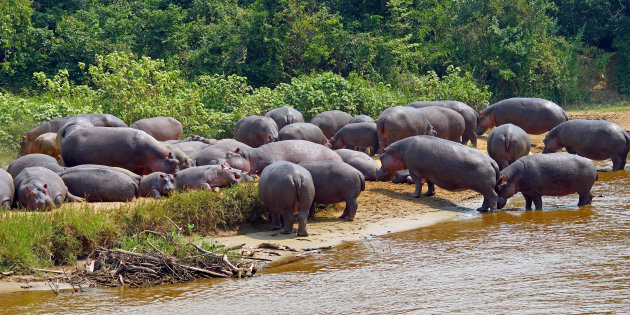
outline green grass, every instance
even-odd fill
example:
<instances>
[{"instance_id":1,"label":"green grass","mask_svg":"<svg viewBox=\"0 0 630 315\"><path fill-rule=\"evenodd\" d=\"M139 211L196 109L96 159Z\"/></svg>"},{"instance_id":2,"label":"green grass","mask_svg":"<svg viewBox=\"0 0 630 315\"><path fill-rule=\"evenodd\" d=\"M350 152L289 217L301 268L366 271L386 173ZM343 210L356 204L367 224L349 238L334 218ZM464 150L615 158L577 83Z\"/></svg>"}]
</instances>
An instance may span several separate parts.
<instances>
[{"instance_id":1,"label":"green grass","mask_svg":"<svg viewBox=\"0 0 630 315\"><path fill-rule=\"evenodd\" d=\"M630 111L630 100L625 100L623 101L619 101L612 103L585 104L581 105L574 105L568 106L564 108L567 112L580 112L584 111L595 112L615 112Z\"/></svg>"}]
</instances>

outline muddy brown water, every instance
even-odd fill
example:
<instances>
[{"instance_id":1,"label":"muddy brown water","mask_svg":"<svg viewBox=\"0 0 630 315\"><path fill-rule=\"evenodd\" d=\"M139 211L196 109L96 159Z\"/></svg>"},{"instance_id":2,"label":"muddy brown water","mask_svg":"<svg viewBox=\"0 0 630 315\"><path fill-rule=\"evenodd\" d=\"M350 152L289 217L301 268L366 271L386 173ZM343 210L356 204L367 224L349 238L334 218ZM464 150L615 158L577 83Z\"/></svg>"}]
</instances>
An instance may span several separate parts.
<instances>
[{"instance_id":1,"label":"muddy brown water","mask_svg":"<svg viewBox=\"0 0 630 315\"><path fill-rule=\"evenodd\" d=\"M630 172L610 173L601 172L592 193L596 195L591 206L577 208L577 195L543 198L544 211L523 211L523 198L512 197L506 211L489 214L478 214L470 209L464 209L458 219L419 229L345 244L336 249L289 264L266 270L254 278L243 280L201 280L179 285L167 285L150 288L91 289L81 294L42 292L0 295L0 313L169 313L237 314L300 313L495 313L630 313ZM610 167L610 163L598 163L598 167Z\"/></svg>"}]
</instances>

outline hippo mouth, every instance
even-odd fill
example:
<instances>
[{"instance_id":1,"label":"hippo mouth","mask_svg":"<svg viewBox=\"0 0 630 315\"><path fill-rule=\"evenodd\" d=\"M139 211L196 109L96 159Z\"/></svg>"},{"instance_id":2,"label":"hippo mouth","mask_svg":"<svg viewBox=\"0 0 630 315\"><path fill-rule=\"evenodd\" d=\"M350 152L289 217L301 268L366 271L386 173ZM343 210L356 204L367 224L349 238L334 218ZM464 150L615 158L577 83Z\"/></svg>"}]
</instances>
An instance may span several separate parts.
<instances>
[{"instance_id":1,"label":"hippo mouth","mask_svg":"<svg viewBox=\"0 0 630 315\"><path fill-rule=\"evenodd\" d=\"M377 181L391 181L395 176L395 172L391 172L387 171L382 168L380 168L377 173Z\"/></svg>"}]
</instances>

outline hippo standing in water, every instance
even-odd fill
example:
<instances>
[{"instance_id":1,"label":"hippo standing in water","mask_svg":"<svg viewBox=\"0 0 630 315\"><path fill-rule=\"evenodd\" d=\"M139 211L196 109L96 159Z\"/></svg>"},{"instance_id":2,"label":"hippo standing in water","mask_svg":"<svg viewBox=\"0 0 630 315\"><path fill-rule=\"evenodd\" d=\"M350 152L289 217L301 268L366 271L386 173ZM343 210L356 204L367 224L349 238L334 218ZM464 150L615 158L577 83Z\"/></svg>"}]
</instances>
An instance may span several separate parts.
<instances>
[{"instance_id":1,"label":"hippo standing in water","mask_svg":"<svg viewBox=\"0 0 630 315\"><path fill-rule=\"evenodd\" d=\"M37 154L29 154L18 158L11 163L7 166L7 171L13 178L17 177L22 170L29 167L34 167L38 166L47 168L56 173L62 172L65 169L58 164L56 159L48 155L36 153Z\"/></svg>"},{"instance_id":2,"label":"hippo standing in water","mask_svg":"<svg viewBox=\"0 0 630 315\"><path fill-rule=\"evenodd\" d=\"M263 169L274 162L283 160L298 164L303 162L332 160L341 162L343 161L339 155L332 150L324 146L303 140L287 140L267 144L258 148L244 150L240 150L226 153L226 158L229 165L235 168L240 169L250 174L260 174Z\"/></svg>"},{"instance_id":3,"label":"hippo standing in water","mask_svg":"<svg viewBox=\"0 0 630 315\"><path fill-rule=\"evenodd\" d=\"M505 168L519 158L528 155L531 147L531 144L529 136L524 130L517 126L512 124L505 124L494 129L487 138L487 149L489 156L497 162L500 170Z\"/></svg>"},{"instance_id":4,"label":"hippo standing in water","mask_svg":"<svg viewBox=\"0 0 630 315\"><path fill-rule=\"evenodd\" d=\"M349 124L343 127L331 138L330 142L333 149L340 149L348 146L356 148L370 148L370 156L373 156L379 148L379 143L376 123L366 122L360 123Z\"/></svg>"},{"instance_id":5,"label":"hippo standing in water","mask_svg":"<svg viewBox=\"0 0 630 315\"><path fill-rule=\"evenodd\" d=\"M630 136L627 131L615 123L597 120L585 120L579 119L568 121L557 126L550 131L544 140L545 147L542 153L550 153L555 152L566 146L567 153L576 154L594 160L603 160L611 158L613 163L612 171L623 170L626 164L627 156L630 150Z\"/></svg>"},{"instance_id":6,"label":"hippo standing in water","mask_svg":"<svg viewBox=\"0 0 630 315\"><path fill-rule=\"evenodd\" d=\"M435 106L428 106L421 109L423 113L435 130L435 136L444 139L460 143L461 141L462 135L465 129L465 121L463 117L455 111L448 108Z\"/></svg>"},{"instance_id":7,"label":"hippo standing in water","mask_svg":"<svg viewBox=\"0 0 630 315\"><path fill-rule=\"evenodd\" d=\"M68 192L67 188L63 181L58 174L44 167L30 167L24 169L18 176L14 178L14 184L16 191L17 199L23 206L29 210L49 209L54 206L59 206L64 200L73 201L83 201L83 199L75 196Z\"/></svg>"},{"instance_id":8,"label":"hippo standing in water","mask_svg":"<svg viewBox=\"0 0 630 315\"><path fill-rule=\"evenodd\" d=\"M194 167L183 170L176 173L176 185L179 190L196 189L208 189L218 191L220 187L224 187L243 181L252 181L251 177L245 174L240 171L224 165L208 165L206 166Z\"/></svg>"},{"instance_id":9,"label":"hippo standing in water","mask_svg":"<svg viewBox=\"0 0 630 315\"><path fill-rule=\"evenodd\" d=\"M512 98L503 100L491 105L479 113L476 134L479 135L483 134L487 129L509 123L519 126L529 134L542 134L552 129L556 126L568 120L566 114L562 108L553 102L544 99L536 98Z\"/></svg>"},{"instance_id":10,"label":"hippo standing in water","mask_svg":"<svg viewBox=\"0 0 630 315\"><path fill-rule=\"evenodd\" d=\"M341 202L345 202L346 206L343 213L339 218L349 221L353 221L355 217L358 206L356 199L361 192L365 190L365 180L361 172L346 163L337 161L317 161L300 163L300 165L310 172L315 189L315 195L309 211L309 217L315 217L315 204L333 204Z\"/></svg>"},{"instance_id":11,"label":"hippo standing in water","mask_svg":"<svg viewBox=\"0 0 630 315\"><path fill-rule=\"evenodd\" d=\"M160 116L156 117L141 119L131 124L129 127L132 128L144 131L159 141L174 140L180 139L183 133L183 128L181 123L177 120L171 117Z\"/></svg>"},{"instance_id":12,"label":"hippo standing in water","mask_svg":"<svg viewBox=\"0 0 630 315\"><path fill-rule=\"evenodd\" d=\"M226 153L232 151L236 151L236 149L246 150L251 148L250 146L241 142L231 139L229 140L220 142L214 145L207 146L196 154L196 165L198 166L218 164L222 164L222 159L225 159Z\"/></svg>"},{"instance_id":13,"label":"hippo standing in water","mask_svg":"<svg viewBox=\"0 0 630 315\"><path fill-rule=\"evenodd\" d=\"M265 117L268 117L272 119L276 122L278 130L280 130L287 125L295 123L304 122L302 114L298 111L291 107L287 106L282 107L271 110L265 114Z\"/></svg>"},{"instance_id":14,"label":"hippo standing in water","mask_svg":"<svg viewBox=\"0 0 630 315\"><path fill-rule=\"evenodd\" d=\"M301 166L290 162L282 161L278 161L271 164L262 171L259 182L259 194L262 201L266 207L270 209L272 221L272 229L282 228L281 233L286 234L292 233L294 218L297 214L298 226L297 236L308 236L306 225L309 210L313 202L315 194L315 189L312 177L308 170ZM281 226L280 217L282 218L283 223Z\"/></svg>"},{"instance_id":15,"label":"hippo standing in water","mask_svg":"<svg viewBox=\"0 0 630 315\"><path fill-rule=\"evenodd\" d=\"M178 169L178 162L166 147L145 132L131 128L111 128L96 127L74 131L62 141L62 157L66 166L73 166L83 164L98 164L125 168L137 174L146 174L157 171L168 173L175 173Z\"/></svg>"},{"instance_id":16,"label":"hippo standing in water","mask_svg":"<svg viewBox=\"0 0 630 315\"><path fill-rule=\"evenodd\" d=\"M396 142L387 147L386 151L380 156L382 166L378 173L378 180L383 181L392 180L398 170L408 169L416 185L416 190L411 196L416 198L421 196L422 186L422 178L426 179L428 190L425 196L431 196L435 194L435 189L434 185L450 191L459 191L470 189L480 193L484 196L483 204L477 211L495 211L498 197L494 189L498 178L499 172L497 164L488 156L477 150L458 143L441 139L436 137L422 135L406 138Z\"/></svg>"},{"instance_id":17,"label":"hippo standing in water","mask_svg":"<svg viewBox=\"0 0 630 315\"><path fill-rule=\"evenodd\" d=\"M242 142L252 147L258 147L268 143L276 141L278 137L278 128L274 120L268 117L254 115L243 118L236 123L234 130L234 138L238 141Z\"/></svg>"},{"instance_id":18,"label":"hippo standing in water","mask_svg":"<svg viewBox=\"0 0 630 315\"><path fill-rule=\"evenodd\" d=\"M138 194L138 183L128 176L121 172L105 168L72 168L65 171L60 175L69 192L73 195L84 197L87 202L124 202L133 200Z\"/></svg>"},{"instance_id":19,"label":"hippo standing in water","mask_svg":"<svg viewBox=\"0 0 630 315\"><path fill-rule=\"evenodd\" d=\"M383 111L377 121L377 131L381 149L384 149L394 142L409 137L419 135L436 135L431 124L421 110L412 107L396 106L387 109Z\"/></svg>"},{"instance_id":20,"label":"hippo standing in water","mask_svg":"<svg viewBox=\"0 0 630 315\"><path fill-rule=\"evenodd\" d=\"M440 101L418 101L406 105L417 108L421 108L431 106L437 106L451 109L459 113L464 118L465 124L465 129L462 135L462 139L461 143L466 144L469 140L473 146L477 147L477 136L475 132L477 126L478 114L473 108L462 102L451 100L444 100Z\"/></svg>"},{"instance_id":21,"label":"hippo standing in water","mask_svg":"<svg viewBox=\"0 0 630 315\"><path fill-rule=\"evenodd\" d=\"M12 176L5 171L0 169L0 207L10 208L13 202L15 190Z\"/></svg>"},{"instance_id":22,"label":"hippo standing in water","mask_svg":"<svg viewBox=\"0 0 630 315\"><path fill-rule=\"evenodd\" d=\"M579 196L578 206L589 205L593 197L590 191L595 181L598 177L597 171L591 161L585 158L565 153L554 153L550 154L537 154L523 157L501 171L495 190L499 193L498 209L503 208L508 198L521 191L525 198L527 210L531 210L532 200L537 210L542 210L542 195L562 196L577 192Z\"/></svg>"},{"instance_id":23,"label":"hippo standing in water","mask_svg":"<svg viewBox=\"0 0 630 315\"><path fill-rule=\"evenodd\" d=\"M354 117L349 121L349 124L360 123L368 122L375 123L374 119L373 119L369 116L361 114Z\"/></svg>"},{"instance_id":24,"label":"hippo standing in water","mask_svg":"<svg viewBox=\"0 0 630 315\"><path fill-rule=\"evenodd\" d=\"M379 166L372 158L365 153L357 151L346 149L339 149L334 151L343 159L343 161L358 170L362 173L366 181L375 181L377 178L377 174Z\"/></svg>"},{"instance_id":25,"label":"hippo standing in water","mask_svg":"<svg viewBox=\"0 0 630 315\"><path fill-rule=\"evenodd\" d=\"M168 174L161 172L155 172L143 177L139 185L139 195L143 197L152 197L156 198L164 196L168 196L176 187L176 178L177 174Z\"/></svg>"},{"instance_id":26,"label":"hippo standing in water","mask_svg":"<svg viewBox=\"0 0 630 315\"><path fill-rule=\"evenodd\" d=\"M311 121L311 123L319 127L328 139L331 137L344 126L348 124L352 118L351 114L338 110L332 110L330 111L326 111L316 115Z\"/></svg>"},{"instance_id":27,"label":"hippo standing in water","mask_svg":"<svg viewBox=\"0 0 630 315\"><path fill-rule=\"evenodd\" d=\"M320 128L310 123L297 122L286 126L281 129L278 135L278 141L293 140L304 140L323 145L330 147L330 143Z\"/></svg>"}]
</instances>

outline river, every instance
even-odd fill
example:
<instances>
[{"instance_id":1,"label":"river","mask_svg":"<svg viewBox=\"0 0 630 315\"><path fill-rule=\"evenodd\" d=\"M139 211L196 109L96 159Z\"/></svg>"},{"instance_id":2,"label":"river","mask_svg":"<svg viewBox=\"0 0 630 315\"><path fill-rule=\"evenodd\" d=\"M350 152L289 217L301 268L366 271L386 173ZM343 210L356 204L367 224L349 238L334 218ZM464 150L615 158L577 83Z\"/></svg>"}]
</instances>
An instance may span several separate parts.
<instances>
[{"instance_id":1,"label":"river","mask_svg":"<svg viewBox=\"0 0 630 315\"><path fill-rule=\"evenodd\" d=\"M630 313L630 172L612 173L601 172L592 192L595 196L592 206L576 207L577 195L562 197L543 197L543 211L523 211L523 198L512 198L506 208L521 208L489 214L479 214L473 211L464 212L458 219L415 230L345 244L333 250L292 263L266 270L253 278L242 280L200 280L184 284L140 289L92 289L80 294L64 293L57 297L51 292L20 293L0 296L1 313L124 313L237 314L386 313L590 313L599 312Z\"/></svg>"}]
</instances>

